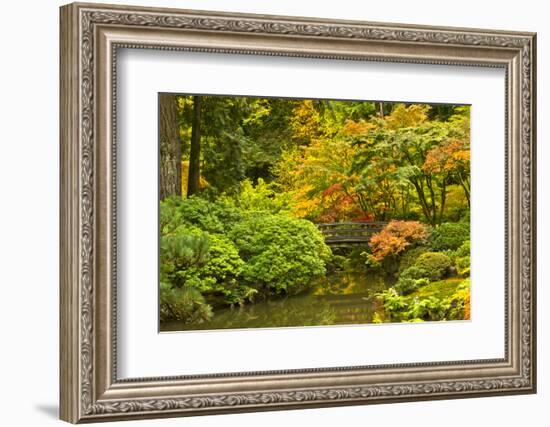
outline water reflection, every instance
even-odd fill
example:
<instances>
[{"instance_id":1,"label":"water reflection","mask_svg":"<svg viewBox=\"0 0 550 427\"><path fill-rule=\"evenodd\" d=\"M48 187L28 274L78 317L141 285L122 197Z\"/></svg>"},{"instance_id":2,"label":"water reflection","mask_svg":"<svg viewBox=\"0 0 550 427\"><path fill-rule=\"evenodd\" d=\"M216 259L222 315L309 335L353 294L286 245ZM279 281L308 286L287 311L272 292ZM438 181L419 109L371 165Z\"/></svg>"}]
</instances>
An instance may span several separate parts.
<instances>
[{"instance_id":1,"label":"water reflection","mask_svg":"<svg viewBox=\"0 0 550 427\"><path fill-rule=\"evenodd\" d=\"M225 308L215 311L212 319L208 322L193 324L184 324L180 322L167 322L161 324L161 331L231 329L269 327L307 326L328 325L359 324L372 323L374 313L380 308L373 298L373 294L389 286L381 276L353 272L336 272L320 280L312 290L306 294L257 303L235 308Z\"/></svg>"}]
</instances>

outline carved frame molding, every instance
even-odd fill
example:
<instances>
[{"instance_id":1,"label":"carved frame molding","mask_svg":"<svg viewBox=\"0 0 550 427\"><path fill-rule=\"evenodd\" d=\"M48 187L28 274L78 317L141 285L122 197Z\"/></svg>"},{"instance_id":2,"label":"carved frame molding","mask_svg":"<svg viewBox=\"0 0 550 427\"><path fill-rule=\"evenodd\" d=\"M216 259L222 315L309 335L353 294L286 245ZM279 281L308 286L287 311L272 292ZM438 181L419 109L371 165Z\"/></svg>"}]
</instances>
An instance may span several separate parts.
<instances>
[{"instance_id":1,"label":"carved frame molding","mask_svg":"<svg viewBox=\"0 0 550 427\"><path fill-rule=\"evenodd\" d=\"M61 168L61 332L61 418L72 423L79 422L354 404L358 404L534 392L536 388L535 291L536 206L535 165L535 34L343 21L87 4L73 4L61 7L61 70L60 101ZM120 47L307 57L317 58L503 67L507 74L507 145L506 279L506 336L505 359L283 371L179 377L118 380L116 374L116 161L115 143L116 127L116 51Z\"/></svg>"}]
</instances>

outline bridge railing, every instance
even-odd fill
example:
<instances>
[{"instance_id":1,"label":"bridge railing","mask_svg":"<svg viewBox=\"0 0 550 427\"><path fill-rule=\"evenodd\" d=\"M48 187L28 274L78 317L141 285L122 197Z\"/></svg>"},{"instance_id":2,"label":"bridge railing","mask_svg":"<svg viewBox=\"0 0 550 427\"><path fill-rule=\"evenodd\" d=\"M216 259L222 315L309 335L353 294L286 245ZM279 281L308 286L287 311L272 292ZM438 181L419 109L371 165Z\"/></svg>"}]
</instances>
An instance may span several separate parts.
<instances>
[{"instance_id":1,"label":"bridge railing","mask_svg":"<svg viewBox=\"0 0 550 427\"><path fill-rule=\"evenodd\" d=\"M379 232L387 225L387 222L336 222L332 223L323 223L317 224L317 226L323 235L327 244L363 244L368 243L372 234Z\"/></svg>"}]
</instances>

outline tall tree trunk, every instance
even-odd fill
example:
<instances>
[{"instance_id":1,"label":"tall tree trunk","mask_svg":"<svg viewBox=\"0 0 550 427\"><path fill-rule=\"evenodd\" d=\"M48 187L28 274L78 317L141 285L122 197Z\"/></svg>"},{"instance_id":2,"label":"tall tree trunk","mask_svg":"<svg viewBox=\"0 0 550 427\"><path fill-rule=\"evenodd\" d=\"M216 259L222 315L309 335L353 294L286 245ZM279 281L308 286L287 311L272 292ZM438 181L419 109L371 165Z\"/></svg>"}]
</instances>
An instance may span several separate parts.
<instances>
[{"instance_id":1,"label":"tall tree trunk","mask_svg":"<svg viewBox=\"0 0 550 427\"><path fill-rule=\"evenodd\" d=\"M188 180L187 198L198 193L200 182L200 144L201 132L200 128L201 114L201 96L193 96L193 114L192 129L190 153Z\"/></svg>"},{"instance_id":2,"label":"tall tree trunk","mask_svg":"<svg viewBox=\"0 0 550 427\"><path fill-rule=\"evenodd\" d=\"M442 222L445 209L446 198L447 192L447 187L446 182L447 184L447 179L448 178L444 177L440 188L441 196L441 200L439 217L438 221L438 225L441 225Z\"/></svg>"},{"instance_id":3,"label":"tall tree trunk","mask_svg":"<svg viewBox=\"0 0 550 427\"><path fill-rule=\"evenodd\" d=\"M417 193L422 210L425 217L427 221L430 225L435 226L428 202L427 202L423 187L419 183L416 179L409 179L413 185Z\"/></svg>"},{"instance_id":4,"label":"tall tree trunk","mask_svg":"<svg viewBox=\"0 0 550 427\"><path fill-rule=\"evenodd\" d=\"M437 225L437 206L435 192L432 183L432 179L427 177L426 178L426 184L429 190L430 194L430 202L431 208L430 208L432 216L432 224L433 226Z\"/></svg>"},{"instance_id":5,"label":"tall tree trunk","mask_svg":"<svg viewBox=\"0 0 550 427\"><path fill-rule=\"evenodd\" d=\"M181 197L181 143L179 135L179 129L177 105L177 99L175 95L167 94L160 94L159 99L159 122L160 144L160 187L159 196L161 200L174 195Z\"/></svg>"},{"instance_id":6,"label":"tall tree trunk","mask_svg":"<svg viewBox=\"0 0 550 427\"><path fill-rule=\"evenodd\" d=\"M468 179L464 180L461 173L458 173L459 180L462 187L464 191L466 199L467 199L468 206L470 209L470 185Z\"/></svg>"},{"instance_id":7,"label":"tall tree trunk","mask_svg":"<svg viewBox=\"0 0 550 427\"><path fill-rule=\"evenodd\" d=\"M380 118L384 119L384 104L383 102L379 102L379 112Z\"/></svg>"}]
</instances>

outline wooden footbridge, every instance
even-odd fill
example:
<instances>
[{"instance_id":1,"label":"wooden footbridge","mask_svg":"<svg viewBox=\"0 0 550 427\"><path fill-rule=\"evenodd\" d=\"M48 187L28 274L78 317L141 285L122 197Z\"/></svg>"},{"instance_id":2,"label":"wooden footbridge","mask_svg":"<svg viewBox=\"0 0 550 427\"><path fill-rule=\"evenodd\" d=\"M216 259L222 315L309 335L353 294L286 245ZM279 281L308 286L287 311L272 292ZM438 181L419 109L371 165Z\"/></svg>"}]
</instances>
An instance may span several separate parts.
<instances>
[{"instance_id":1,"label":"wooden footbridge","mask_svg":"<svg viewBox=\"0 0 550 427\"><path fill-rule=\"evenodd\" d=\"M332 223L319 223L317 226L323 235L327 245L334 247L362 246L367 245L372 235L381 231L387 224L387 222L336 222Z\"/></svg>"}]
</instances>

